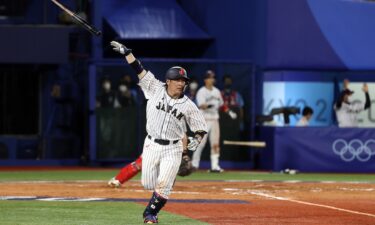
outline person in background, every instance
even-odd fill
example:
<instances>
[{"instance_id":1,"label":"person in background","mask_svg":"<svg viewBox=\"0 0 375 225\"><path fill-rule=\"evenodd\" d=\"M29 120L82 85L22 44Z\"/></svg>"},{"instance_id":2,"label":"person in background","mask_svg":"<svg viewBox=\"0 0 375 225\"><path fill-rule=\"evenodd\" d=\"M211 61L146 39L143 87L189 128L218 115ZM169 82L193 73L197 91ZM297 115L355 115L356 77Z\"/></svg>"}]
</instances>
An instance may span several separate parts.
<instances>
[{"instance_id":1,"label":"person in background","mask_svg":"<svg viewBox=\"0 0 375 225\"><path fill-rule=\"evenodd\" d=\"M116 93L115 108L123 108L129 106L134 106L136 102L136 99L129 87L125 82L120 82L118 89L118 92Z\"/></svg>"},{"instance_id":2,"label":"person in background","mask_svg":"<svg viewBox=\"0 0 375 225\"><path fill-rule=\"evenodd\" d=\"M203 114L207 124L208 128L208 135L205 135L197 149L193 154L192 159L192 166L198 170L202 152L207 142L207 138L209 138L211 149L210 155L211 161L211 168L210 172L220 172L218 173L225 171L219 166L220 148L220 136L219 113L219 109L223 104L223 100L220 91L214 86L215 82L215 73L211 70L207 70L204 76L204 83L205 85L198 90L196 99L198 107Z\"/></svg>"},{"instance_id":3,"label":"person in background","mask_svg":"<svg viewBox=\"0 0 375 225\"><path fill-rule=\"evenodd\" d=\"M138 97L138 93L140 90L136 83L136 82L133 81L132 76L128 75L130 74L126 74L121 78L120 83L126 84L125 85L127 86L131 93L134 97L136 100Z\"/></svg>"},{"instance_id":4,"label":"person in background","mask_svg":"<svg viewBox=\"0 0 375 225\"><path fill-rule=\"evenodd\" d=\"M188 96L195 104L196 102L196 95L199 85L197 81L194 77L191 77L186 94L186 96Z\"/></svg>"},{"instance_id":5,"label":"person in background","mask_svg":"<svg viewBox=\"0 0 375 225\"><path fill-rule=\"evenodd\" d=\"M228 115L233 119L237 119L238 117L242 123L244 116L244 112L243 108L244 106L244 102L243 98L239 92L233 89L232 82L233 84L232 77L228 74L223 77L224 88L221 92L221 93L224 103L221 108L224 112L227 112L227 116Z\"/></svg>"},{"instance_id":6,"label":"person in background","mask_svg":"<svg viewBox=\"0 0 375 225\"><path fill-rule=\"evenodd\" d=\"M351 97L354 91L350 90L348 86L349 86L349 80L345 79L344 82L344 88L339 97L336 101L334 108L339 127L357 127L358 125L357 115L362 111L371 108L371 102L369 94L368 85L364 82L362 89L365 95L365 103L361 102L353 102Z\"/></svg>"},{"instance_id":7,"label":"person in background","mask_svg":"<svg viewBox=\"0 0 375 225\"><path fill-rule=\"evenodd\" d=\"M114 107L115 99L116 95L114 91L110 88L112 88L111 80L110 82L109 78L104 78L101 83L101 89L100 94L97 98L96 106L102 108L112 108Z\"/></svg>"},{"instance_id":8,"label":"person in background","mask_svg":"<svg viewBox=\"0 0 375 225\"><path fill-rule=\"evenodd\" d=\"M101 88L100 93L97 97L96 106L98 111L101 111L97 115L99 132L98 137L101 141L100 140L101 145L109 147L113 145L112 137L113 135L113 121L114 121L111 110L115 107L116 93L112 89L111 81L108 77L104 77L101 83Z\"/></svg>"},{"instance_id":9,"label":"person in background","mask_svg":"<svg viewBox=\"0 0 375 225\"><path fill-rule=\"evenodd\" d=\"M308 126L309 124L309 122L312 117L313 113L313 109L311 107L307 106L306 105L303 109L302 113L302 117L300 119L297 123L296 126Z\"/></svg>"}]
</instances>

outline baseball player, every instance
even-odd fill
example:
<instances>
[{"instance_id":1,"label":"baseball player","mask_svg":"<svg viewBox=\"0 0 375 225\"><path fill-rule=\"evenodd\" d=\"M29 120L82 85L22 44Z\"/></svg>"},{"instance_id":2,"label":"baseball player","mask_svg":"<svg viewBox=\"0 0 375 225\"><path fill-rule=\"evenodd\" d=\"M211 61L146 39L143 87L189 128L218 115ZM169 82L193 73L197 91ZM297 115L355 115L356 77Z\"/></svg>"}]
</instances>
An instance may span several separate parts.
<instances>
[{"instance_id":1,"label":"baseball player","mask_svg":"<svg viewBox=\"0 0 375 225\"><path fill-rule=\"evenodd\" d=\"M309 126L309 122L311 119L314 112L312 108L308 106L305 106L303 109L302 113L302 117L300 119L296 124L296 126L301 126L299 127L305 126Z\"/></svg>"},{"instance_id":2,"label":"baseball player","mask_svg":"<svg viewBox=\"0 0 375 225\"><path fill-rule=\"evenodd\" d=\"M142 155L140 155L136 160L124 166L116 176L112 178L108 181L108 186L114 188L118 188L123 184L132 178L140 172L142 168ZM183 145L184 153L187 154L187 136L183 136L185 137L181 140L183 141Z\"/></svg>"},{"instance_id":3,"label":"baseball player","mask_svg":"<svg viewBox=\"0 0 375 225\"><path fill-rule=\"evenodd\" d=\"M368 91L368 86L365 82L365 85L364 83L362 89L365 94L365 99L366 99L365 103L357 102L352 102L351 103L350 98L353 93L355 93L348 88L349 81L345 79L344 84L344 89L341 93L338 100L336 102L334 108L339 127L354 127L358 126L358 122L357 117L358 113L371 107L371 103L370 97Z\"/></svg>"},{"instance_id":4,"label":"baseball player","mask_svg":"<svg viewBox=\"0 0 375 225\"><path fill-rule=\"evenodd\" d=\"M142 157L142 183L145 189L155 190L148 204L143 213L144 223L158 223L158 214L162 207L166 204L174 183L181 162L183 149L182 139L185 135L184 128L186 122L194 133L194 137L189 137L188 149L193 151L197 148L207 132L207 125L203 116L197 107L183 92L189 80L185 69L181 67L177 66L168 69L165 76L166 82L164 83L155 78L152 72L145 70L139 60L136 59L131 50L116 41L112 41L113 50L124 55L127 62L134 70L138 76L139 80L138 84L144 93L146 99L148 99L146 110L146 130L148 134L145 139Z\"/></svg>"},{"instance_id":5,"label":"baseball player","mask_svg":"<svg viewBox=\"0 0 375 225\"><path fill-rule=\"evenodd\" d=\"M204 116L208 126L208 135L206 136L203 138L202 143L198 146L197 150L193 153L192 160L192 164L195 168L199 169L200 158L203 150L207 141L207 136L209 137L211 148L210 159L211 157L211 168L210 172L223 172L223 169L219 166L220 146L219 109L223 104L223 100L220 91L214 86L215 80L215 74L212 70L208 70L205 75L204 81L205 85L198 90L196 98L197 104Z\"/></svg>"}]
</instances>

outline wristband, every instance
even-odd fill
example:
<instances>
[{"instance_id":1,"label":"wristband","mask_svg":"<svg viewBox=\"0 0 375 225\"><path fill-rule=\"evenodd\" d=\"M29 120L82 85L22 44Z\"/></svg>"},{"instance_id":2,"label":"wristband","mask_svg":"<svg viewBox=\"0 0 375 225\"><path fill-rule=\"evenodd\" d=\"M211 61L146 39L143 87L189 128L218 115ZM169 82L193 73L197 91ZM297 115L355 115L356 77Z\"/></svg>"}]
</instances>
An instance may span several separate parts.
<instances>
[{"instance_id":1,"label":"wristband","mask_svg":"<svg viewBox=\"0 0 375 225\"><path fill-rule=\"evenodd\" d=\"M132 53L132 49L125 48L125 50L124 55L127 56Z\"/></svg>"},{"instance_id":2,"label":"wristband","mask_svg":"<svg viewBox=\"0 0 375 225\"><path fill-rule=\"evenodd\" d=\"M139 60L135 60L134 62L130 63L130 65L136 73L136 74L140 74L144 69L142 65Z\"/></svg>"}]
</instances>

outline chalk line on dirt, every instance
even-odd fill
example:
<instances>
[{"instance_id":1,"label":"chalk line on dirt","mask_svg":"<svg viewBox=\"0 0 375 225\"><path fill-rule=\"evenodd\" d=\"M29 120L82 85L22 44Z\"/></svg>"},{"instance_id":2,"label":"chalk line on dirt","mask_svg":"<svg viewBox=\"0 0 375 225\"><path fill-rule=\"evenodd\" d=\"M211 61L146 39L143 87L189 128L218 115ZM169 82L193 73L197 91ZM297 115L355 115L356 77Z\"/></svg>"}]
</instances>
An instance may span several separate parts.
<instances>
[{"instance_id":1,"label":"chalk line on dirt","mask_svg":"<svg viewBox=\"0 0 375 225\"><path fill-rule=\"evenodd\" d=\"M275 196L261 192L255 191L250 191L251 194L268 198L284 201L294 202L295 203L307 205L314 206L331 209L339 211L341 211L354 214L362 215L366 216L373 217L375 218L375 215L370 213L359 212L357 211L340 208L332 206L314 203L298 200L290 199L288 198Z\"/></svg>"}]
</instances>

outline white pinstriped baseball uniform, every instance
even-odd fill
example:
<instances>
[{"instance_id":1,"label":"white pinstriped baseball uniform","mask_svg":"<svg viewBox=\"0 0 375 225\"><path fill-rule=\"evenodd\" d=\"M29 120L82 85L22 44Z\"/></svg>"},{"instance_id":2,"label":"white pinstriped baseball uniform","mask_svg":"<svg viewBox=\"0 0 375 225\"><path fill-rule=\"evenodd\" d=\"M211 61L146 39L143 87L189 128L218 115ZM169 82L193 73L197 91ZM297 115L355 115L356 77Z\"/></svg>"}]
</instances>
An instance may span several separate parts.
<instances>
[{"instance_id":1,"label":"white pinstriped baseball uniform","mask_svg":"<svg viewBox=\"0 0 375 225\"><path fill-rule=\"evenodd\" d=\"M219 161L219 153L214 153L213 148L216 144L220 149L220 138L219 115L219 109L224 103L220 92L217 88L213 86L211 90L203 86L198 91L196 97L197 105L200 106L205 104L207 105L211 105L211 107L204 109L200 109L203 114L208 126L208 135L205 135L197 149L194 153L192 159L192 164L195 168L199 168L199 165L202 152L206 144L208 138L209 138L211 149L211 170L220 170Z\"/></svg>"},{"instance_id":2,"label":"white pinstriped baseball uniform","mask_svg":"<svg viewBox=\"0 0 375 225\"><path fill-rule=\"evenodd\" d=\"M142 155L143 159L142 166L142 184L147 189L154 190L165 198L168 198L175 180L181 161L182 153L183 149L182 142L186 130L185 121L193 132L198 131L207 131L207 126L204 117L195 104L186 96L176 99L171 98L167 93L166 88L166 84L156 79L149 70L144 77L139 81L139 85L143 91L146 99L148 99L146 116L147 120L146 128L148 135L145 139L143 151ZM155 139L160 139L171 143L164 145L155 142Z\"/></svg>"},{"instance_id":3,"label":"white pinstriped baseball uniform","mask_svg":"<svg viewBox=\"0 0 375 225\"><path fill-rule=\"evenodd\" d=\"M357 127L358 125L358 121L357 117L358 113L364 110L365 110L365 104L360 102L356 102L348 104L349 103L343 102L341 108L337 110L336 105L334 108L336 115L339 127Z\"/></svg>"}]
</instances>

